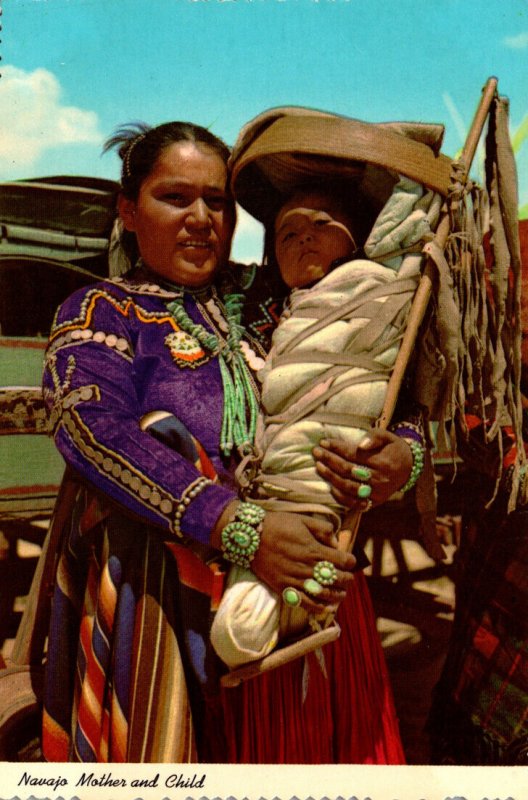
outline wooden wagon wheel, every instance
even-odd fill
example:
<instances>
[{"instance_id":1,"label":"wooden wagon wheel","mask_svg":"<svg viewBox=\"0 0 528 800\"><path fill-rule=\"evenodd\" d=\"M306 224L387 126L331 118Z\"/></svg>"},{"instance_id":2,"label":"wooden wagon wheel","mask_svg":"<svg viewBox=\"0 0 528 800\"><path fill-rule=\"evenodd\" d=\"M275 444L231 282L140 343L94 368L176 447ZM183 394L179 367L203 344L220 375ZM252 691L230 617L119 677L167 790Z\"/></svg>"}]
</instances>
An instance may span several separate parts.
<instances>
[{"instance_id":1,"label":"wooden wagon wheel","mask_svg":"<svg viewBox=\"0 0 528 800\"><path fill-rule=\"evenodd\" d=\"M42 692L46 638L49 623L51 595L55 577L56 563L65 521L79 487L67 468L58 496L57 509L46 537L33 579L11 654L6 660L7 666L0 670L0 761L41 761L40 741L42 709Z\"/></svg>"},{"instance_id":2,"label":"wooden wagon wheel","mask_svg":"<svg viewBox=\"0 0 528 800\"><path fill-rule=\"evenodd\" d=\"M0 761L42 761L40 745L42 672L28 665L18 665L1 670L0 675Z\"/></svg>"}]
</instances>

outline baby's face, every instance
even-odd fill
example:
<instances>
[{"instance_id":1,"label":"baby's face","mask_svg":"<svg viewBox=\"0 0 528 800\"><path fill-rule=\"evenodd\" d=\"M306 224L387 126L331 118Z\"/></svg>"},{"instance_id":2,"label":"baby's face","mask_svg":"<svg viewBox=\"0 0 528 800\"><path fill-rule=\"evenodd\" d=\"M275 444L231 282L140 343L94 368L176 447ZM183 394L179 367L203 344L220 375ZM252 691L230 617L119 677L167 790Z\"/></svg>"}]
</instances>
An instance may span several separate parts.
<instances>
[{"instance_id":1,"label":"baby's face","mask_svg":"<svg viewBox=\"0 0 528 800\"><path fill-rule=\"evenodd\" d=\"M332 198L322 193L311 192L309 193L298 193L281 208L275 223L275 254L283 280L290 288L307 286L327 274L332 264L338 259L349 259L357 248L350 230L350 224L343 212Z\"/></svg>"}]
</instances>

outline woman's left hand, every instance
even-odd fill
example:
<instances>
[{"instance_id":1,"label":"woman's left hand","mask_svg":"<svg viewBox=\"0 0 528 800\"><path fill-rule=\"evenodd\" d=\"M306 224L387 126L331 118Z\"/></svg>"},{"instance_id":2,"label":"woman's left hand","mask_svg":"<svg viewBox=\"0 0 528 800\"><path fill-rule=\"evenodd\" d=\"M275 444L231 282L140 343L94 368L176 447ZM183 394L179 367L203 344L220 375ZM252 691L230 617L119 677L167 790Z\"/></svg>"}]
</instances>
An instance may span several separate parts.
<instances>
[{"instance_id":1,"label":"woman's left hand","mask_svg":"<svg viewBox=\"0 0 528 800\"><path fill-rule=\"evenodd\" d=\"M385 502L405 484L411 472L413 461L411 449L403 439L388 431L377 429L371 429L356 447L349 445L342 440L336 439L324 439L313 450L317 471L331 486L332 493L338 502L351 509L362 509L365 505L365 500L358 499L358 489L362 483L369 485L372 491L369 498L374 506ZM352 471L355 466L366 467L371 473L367 481L354 477Z\"/></svg>"}]
</instances>

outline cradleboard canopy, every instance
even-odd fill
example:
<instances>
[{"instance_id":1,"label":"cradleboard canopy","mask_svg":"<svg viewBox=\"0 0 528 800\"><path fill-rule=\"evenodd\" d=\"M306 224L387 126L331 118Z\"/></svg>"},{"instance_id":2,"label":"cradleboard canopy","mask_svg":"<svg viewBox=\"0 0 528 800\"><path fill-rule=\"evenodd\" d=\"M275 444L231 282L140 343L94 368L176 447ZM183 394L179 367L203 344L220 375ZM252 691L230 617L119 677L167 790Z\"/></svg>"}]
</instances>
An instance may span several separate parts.
<instances>
[{"instance_id":1,"label":"cradleboard canopy","mask_svg":"<svg viewBox=\"0 0 528 800\"><path fill-rule=\"evenodd\" d=\"M443 125L404 122L370 123L305 108L281 107L264 112L242 128L231 157L232 187L238 202L250 213L262 222L266 222L282 196L316 178L347 178L374 205L380 209L389 197L398 175L404 175L445 196L450 188L451 160L439 152L444 132Z\"/></svg>"}]
</instances>

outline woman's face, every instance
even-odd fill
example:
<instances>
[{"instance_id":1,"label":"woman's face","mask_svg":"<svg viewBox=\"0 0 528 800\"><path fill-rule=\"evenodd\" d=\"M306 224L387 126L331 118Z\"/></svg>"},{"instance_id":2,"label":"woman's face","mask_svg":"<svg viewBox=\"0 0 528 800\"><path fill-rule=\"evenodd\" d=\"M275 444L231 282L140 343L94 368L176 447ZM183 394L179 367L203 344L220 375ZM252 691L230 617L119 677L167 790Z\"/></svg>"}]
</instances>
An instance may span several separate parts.
<instances>
[{"instance_id":1,"label":"woman's face","mask_svg":"<svg viewBox=\"0 0 528 800\"><path fill-rule=\"evenodd\" d=\"M227 169L220 156L204 144L185 141L172 144L162 151L149 175L142 184L136 201L120 196L119 211L126 229L135 233L141 257L151 270L174 283L198 288L209 283L218 266L228 258L235 218L234 204L227 190Z\"/></svg>"},{"instance_id":2,"label":"woman's face","mask_svg":"<svg viewBox=\"0 0 528 800\"><path fill-rule=\"evenodd\" d=\"M350 223L346 216L332 197L321 192L296 193L281 209L275 221L275 254L283 280L290 288L306 286L318 280L327 274L332 264L337 260L350 258L357 248L350 230Z\"/></svg>"}]
</instances>

